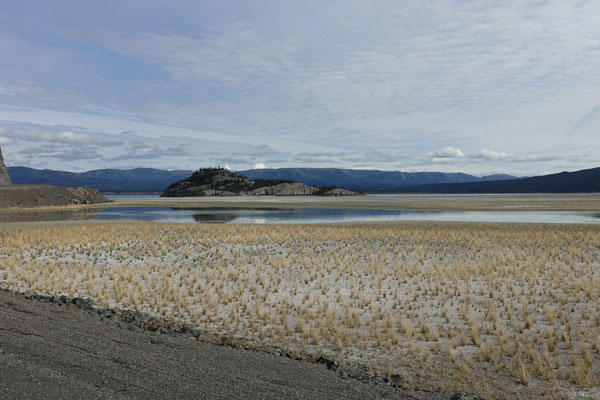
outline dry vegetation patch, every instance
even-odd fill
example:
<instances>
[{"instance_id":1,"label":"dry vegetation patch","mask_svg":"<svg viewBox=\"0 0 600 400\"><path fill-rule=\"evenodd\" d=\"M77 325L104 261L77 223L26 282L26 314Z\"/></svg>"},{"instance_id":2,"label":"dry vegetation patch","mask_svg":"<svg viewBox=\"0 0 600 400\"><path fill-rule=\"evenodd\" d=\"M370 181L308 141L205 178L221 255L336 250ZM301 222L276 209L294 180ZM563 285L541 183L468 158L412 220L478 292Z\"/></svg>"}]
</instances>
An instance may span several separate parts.
<instances>
[{"instance_id":1,"label":"dry vegetation patch","mask_svg":"<svg viewBox=\"0 0 600 400\"><path fill-rule=\"evenodd\" d=\"M0 229L0 280L12 290L92 298L100 306L126 308L185 321L215 335L226 336L251 346L313 355L324 354L344 365L360 365L405 385L436 387L493 397L600 397L600 225L559 225L446 223L406 223L292 226L221 225L185 225L140 223L114 224L75 224Z\"/></svg>"}]
</instances>

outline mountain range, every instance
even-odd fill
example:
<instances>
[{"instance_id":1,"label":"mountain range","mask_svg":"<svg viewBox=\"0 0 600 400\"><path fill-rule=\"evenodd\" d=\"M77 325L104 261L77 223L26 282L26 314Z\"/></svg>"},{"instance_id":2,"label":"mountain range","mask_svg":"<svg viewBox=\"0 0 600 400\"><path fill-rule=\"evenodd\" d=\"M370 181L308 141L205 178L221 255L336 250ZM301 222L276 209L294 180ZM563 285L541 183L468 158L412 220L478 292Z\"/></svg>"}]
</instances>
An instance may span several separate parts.
<instances>
[{"instance_id":1,"label":"mountain range","mask_svg":"<svg viewBox=\"0 0 600 400\"><path fill-rule=\"evenodd\" d=\"M417 185L406 187L402 187L390 188L378 190L379 193L432 193L451 194L514 193L591 193L600 192L600 167L572 172L566 172L526 178L497 181L477 182L468 182L449 184L437 184Z\"/></svg>"},{"instance_id":2,"label":"mountain range","mask_svg":"<svg viewBox=\"0 0 600 400\"><path fill-rule=\"evenodd\" d=\"M502 174L479 177L462 173L385 171L377 170L358 170L331 168L281 168L277 169L254 169L237 172L250 179L276 180L292 180L310 186L320 187L331 186L370 193L538 193L600 192L600 168L522 178ZM8 172L14 184L45 184L61 186L89 186L105 193L161 193L173 183L187 179L195 171L185 170L177 170L171 171L148 168L140 168L128 170L110 169L102 169L79 173L50 170L41 170L24 167L8 167Z\"/></svg>"},{"instance_id":3,"label":"mountain range","mask_svg":"<svg viewBox=\"0 0 600 400\"><path fill-rule=\"evenodd\" d=\"M252 179L290 179L310 186L335 186L343 188L368 192L407 186L416 185L444 183L475 182L510 179L515 179L514 176L501 174L479 177L463 173L425 172L412 172L344 169L332 168L280 168L276 169L257 169L237 171L242 175Z\"/></svg>"},{"instance_id":4,"label":"mountain range","mask_svg":"<svg viewBox=\"0 0 600 400\"><path fill-rule=\"evenodd\" d=\"M104 193L162 193L167 187L173 183L189 177L194 171L182 170L169 171L149 168L140 168L128 170L108 169L93 170L81 173L51 170L41 170L25 167L8 167L8 172L14 184L44 184L62 186L87 186L95 188Z\"/></svg>"},{"instance_id":5,"label":"mountain range","mask_svg":"<svg viewBox=\"0 0 600 400\"><path fill-rule=\"evenodd\" d=\"M291 180L311 186L336 186L342 188L372 192L410 185L441 183L472 182L491 180L510 179L515 177L508 175L495 175L480 177L461 173L384 171L376 170L357 170L330 168L281 168L279 169L259 169L240 171L238 173L251 179L264 179ZM25 167L7 167L14 184L45 184L63 186L89 186L105 193L161 193L171 184L188 178L194 171L186 170L171 171L148 168L140 168L128 170L110 169L101 169L79 173L50 170L41 170Z\"/></svg>"}]
</instances>

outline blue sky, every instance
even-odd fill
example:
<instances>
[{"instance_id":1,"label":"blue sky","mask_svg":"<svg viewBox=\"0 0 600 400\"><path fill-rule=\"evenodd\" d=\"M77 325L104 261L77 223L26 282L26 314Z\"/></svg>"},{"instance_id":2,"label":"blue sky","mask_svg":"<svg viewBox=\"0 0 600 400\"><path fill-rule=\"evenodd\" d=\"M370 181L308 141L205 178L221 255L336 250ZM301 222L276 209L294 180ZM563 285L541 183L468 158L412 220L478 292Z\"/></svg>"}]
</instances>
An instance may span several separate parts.
<instances>
[{"instance_id":1,"label":"blue sky","mask_svg":"<svg viewBox=\"0 0 600 400\"><path fill-rule=\"evenodd\" d=\"M7 164L78 171L99 168L155 167L173 169L190 169L219 164L242 170L258 164L268 167L335 167L413 171L461 171L478 174L502 172L527 175L600 166L600 3L585 1L333 1L61 1L2 1L0 5L0 141Z\"/></svg>"}]
</instances>

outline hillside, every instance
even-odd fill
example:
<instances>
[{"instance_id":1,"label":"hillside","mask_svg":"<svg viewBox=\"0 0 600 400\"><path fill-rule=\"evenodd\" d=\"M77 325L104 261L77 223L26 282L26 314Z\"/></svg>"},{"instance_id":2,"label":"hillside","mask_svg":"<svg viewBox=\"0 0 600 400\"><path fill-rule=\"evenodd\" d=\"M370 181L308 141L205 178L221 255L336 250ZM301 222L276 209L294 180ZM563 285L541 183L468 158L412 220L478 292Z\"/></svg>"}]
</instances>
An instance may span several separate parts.
<instances>
[{"instance_id":1,"label":"hillside","mask_svg":"<svg viewBox=\"0 0 600 400\"><path fill-rule=\"evenodd\" d=\"M87 187L64 187L45 185L9 185L0 187L0 208L29 208L49 206L60 206L107 203L112 201L103 196L95 189Z\"/></svg>"},{"instance_id":2,"label":"hillside","mask_svg":"<svg viewBox=\"0 0 600 400\"><path fill-rule=\"evenodd\" d=\"M382 171L378 170L361 170L330 168L279 168L277 169L258 169L238 171L238 173L252 179L288 179L312 186L335 186L349 189L367 191L374 191L384 188L399 187L413 185L441 183L473 182L506 179L514 179L514 176L500 174L480 177L462 173Z\"/></svg>"},{"instance_id":3,"label":"hillside","mask_svg":"<svg viewBox=\"0 0 600 400\"><path fill-rule=\"evenodd\" d=\"M599 168L587 169L574 172L564 172L527 178L498 181L463 183L426 185L418 185L406 187L380 190L379 193L432 193L455 194L466 193L464 194L493 193L587 193L600 192L600 166Z\"/></svg>"},{"instance_id":4,"label":"hillside","mask_svg":"<svg viewBox=\"0 0 600 400\"><path fill-rule=\"evenodd\" d=\"M1 147L0 150L0 208L30 208L42 206L58 206L84 204L94 204L108 202L110 201L103 196L95 189L87 187L61 187L45 185L14 185L4 162Z\"/></svg>"},{"instance_id":5,"label":"hillside","mask_svg":"<svg viewBox=\"0 0 600 400\"><path fill-rule=\"evenodd\" d=\"M82 173L78 173L50 170L41 170L24 167L9 167L8 171L14 184L41 184L65 186L87 186L92 187L102 192L153 192L157 193L165 190L172 182L184 179L192 174L192 171L181 170L170 171L148 168L140 168L129 170L107 169L94 170Z\"/></svg>"},{"instance_id":6,"label":"hillside","mask_svg":"<svg viewBox=\"0 0 600 400\"><path fill-rule=\"evenodd\" d=\"M335 196L356 195L360 193L332 187L315 188L290 180L266 179L250 179L229 170L221 168L204 168L195 172L188 178L170 185L160 197L183 197L206 196L263 195L289 196L298 195L312 195Z\"/></svg>"}]
</instances>

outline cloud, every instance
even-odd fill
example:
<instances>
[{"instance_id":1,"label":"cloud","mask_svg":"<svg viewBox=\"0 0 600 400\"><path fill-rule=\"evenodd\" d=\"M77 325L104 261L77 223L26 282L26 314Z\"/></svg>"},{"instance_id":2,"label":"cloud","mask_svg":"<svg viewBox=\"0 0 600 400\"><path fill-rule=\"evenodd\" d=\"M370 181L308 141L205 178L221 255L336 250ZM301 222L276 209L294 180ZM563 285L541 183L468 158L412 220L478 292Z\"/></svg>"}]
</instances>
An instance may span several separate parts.
<instances>
[{"instance_id":1,"label":"cloud","mask_svg":"<svg viewBox=\"0 0 600 400\"><path fill-rule=\"evenodd\" d=\"M19 165L28 161L28 158L22 156L17 154L13 154L9 156L11 157L7 157L7 164L18 165Z\"/></svg>"},{"instance_id":2,"label":"cloud","mask_svg":"<svg viewBox=\"0 0 600 400\"><path fill-rule=\"evenodd\" d=\"M266 167L264 163L257 163L253 165L252 169L265 169Z\"/></svg>"},{"instance_id":3,"label":"cloud","mask_svg":"<svg viewBox=\"0 0 600 400\"><path fill-rule=\"evenodd\" d=\"M498 152L491 150L483 149L475 156L488 160L501 160L506 159L513 156L505 152Z\"/></svg>"},{"instance_id":4,"label":"cloud","mask_svg":"<svg viewBox=\"0 0 600 400\"><path fill-rule=\"evenodd\" d=\"M33 143L62 144L64 153L77 150L102 153L96 163L109 167L120 156L153 165L152 156L167 158L169 165L218 161L228 156L245 162L244 168L260 160L271 166L291 164L332 166L343 160L345 166L363 165L399 169L428 167L434 161L436 168L514 168L549 170L589 159L582 166L595 166L600 148L600 137L597 133L600 49L596 42L598 2L430 2L381 0L375 8L361 0L285 2L195 2L182 7L165 7L151 1L142 8L117 8L110 2L91 2L72 8L66 21L60 9L40 2L26 3L19 9L0 3L0 54L4 55L0 68L0 123L12 126L38 124L41 132L0 136L13 141L17 151ZM171 156L143 142L145 138L186 137L190 155ZM61 166L60 158L48 160L48 165ZM142 137L141 143L129 143L134 137ZM329 151L347 154L321 156ZM160 142L161 149L176 145ZM453 151L439 148L451 143Z\"/></svg>"},{"instance_id":5,"label":"cloud","mask_svg":"<svg viewBox=\"0 0 600 400\"><path fill-rule=\"evenodd\" d=\"M76 144L91 144L95 142L90 135L83 133L76 133L71 131L59 132L55 137L55 140L63 143Z\"/></svg>"},{"instance_id":6,"label":"cloud","mask_svg":"<svg viewBox=\"0 0 600 400\"><path fill-rule=\"evenodd\" d=\"M35 154L35 158L50 158L57 159L61 161L69 161L88 160L92 160L100 158L101 156L97 151L93 150L85 150L69 149L65 149L60 151L42 152Z\"/></svg>"},{"instance_id":7,"label":"cloud","mask_svg":"<svg viewBox=\"0 0 600 400\"><path fill-rule=\"evenodd\" d=\"M545 162L554 161L562 158L555 155L550 155L530 154L520 155L511 153L503 152L499 152L491 150L486 149L482 149L480 152L469 156L474 161L478 160L491 161L501 161L514 163L539 162Z\"/></svg>"},{"instance_id":8,"label":"cloud","mask_svg":"<svg viewBox=\"0 0 600 400\"><path fill-rule=\"evenodd\" d=\"M11 138L3 137L5 136L0 136L0 145L6 145L13 144L14 142Z\"/></svg>"},{"instance_id":9,"label":"cloud","mask_svg":"<svg viewBox=\"0 0 600 400\"><path fill-rule=\"evenodd\" d=\"M119 140L111 140L105 135L82 133L71 131L64 131L56 132L36 130L29 130L24 132L16 131L8 131L8 133L14 141L21 140L32 142L45 142L49 144L62 144L78 146L92 145L102 147L109 147L121 145L123 142Z\"/></svg>"},{"instance_id":10,"label":"cloud","mask_svg":"<svg viewBox=\"0 0 600 400\"><path fill-rule=\"evenodd\" d=\"M129 149L125 152L113 157L106 158L107 161L141 160L156 160L167 157L189 157L193 155L184 146L179 146L163 148L157 144L148 144L148 146L133 146L133 149Z\"/></svg>"},{"instance_id":11,"label":"cloud","mask_svg":"<svg viewBox=\"0 0 600 400\"><path fill-rule=\"evenodd\" d=\"M134 141L127 143L124 150L133 152L141 150L154 149L158 148L158 144L147 141L138 140L134 140Z\"/></svg>"},{"instance_id":12,"label":"cloud","mask_svg":"<svg viewBox=\"0 0 600 400\"><path fill-rule=\"evenodd\" d=\"M446 147L440 151L434 153L431 155L435 158L444 159L457 158L461 158L465 157L465 154L459 149L452 147Z\"/></svg>"}]
</instances>

